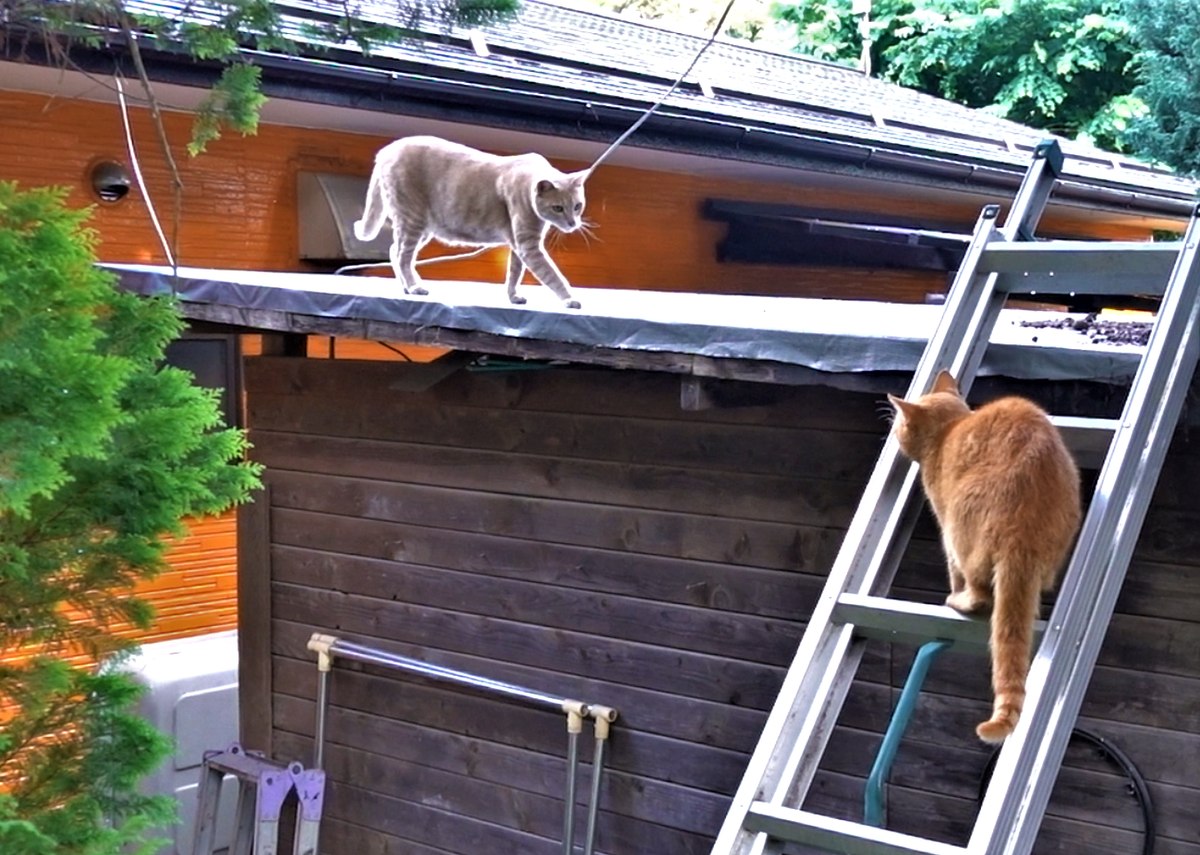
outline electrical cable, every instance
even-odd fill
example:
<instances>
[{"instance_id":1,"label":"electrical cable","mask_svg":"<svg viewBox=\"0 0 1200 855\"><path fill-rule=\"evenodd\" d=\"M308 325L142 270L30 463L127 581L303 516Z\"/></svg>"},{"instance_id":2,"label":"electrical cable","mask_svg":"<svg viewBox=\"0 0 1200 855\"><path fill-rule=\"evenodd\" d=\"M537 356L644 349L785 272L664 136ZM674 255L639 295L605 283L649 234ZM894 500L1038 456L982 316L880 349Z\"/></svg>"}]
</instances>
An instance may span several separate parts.
<instances>
[{"instance_id":1,"label":"electrical cable","mask_svg":"<svg viewBox=\"0 0 1200 855\"><path fill-rule=\"evenodd\" d=\"M177 274L177 264L164 233L148 190L144 181L135 147L128 114L128 109L122 80L119 75L114 75L124 128L127 147L135 175L153 225L160 240L164 252L171 267Z\"/></svg>"},{"instance_id":2,"label":"electrical cable","mask_svg":"<svg viewBox=\"0 0 1200 855\"><path fill-rule=\"evenodd\" d=\"M713 43L719 35L735 0L728 1L709 38L696 54L686 69L678 76L664 95L655 103L643 113L635 123L618 137L589 167L585 172L588 177L604 160L643 124L647 121L652 114L670 97L696 65L707 50Z\"/></svg>"},{"instance_id":3,"label":"electrical cable","mask_svg":"<svg viewBox=\"0 0 1200 855\"><path fill-rule=\"evenodd\" d=\"M1111 760L1121 771L1129 782L1132 794L1139 804L1143 818L1143 842L1142 855L1153 855L1156 838L1156 828L1152 800L1146 781L1128 756L1110 741L1100 735L1081 727L1077 727L1072 730L1071 736L1080 738L1094 745L1102 757ZM978 803L982 803L1000 751L999 747L993 751L987 762L981 775L977 798Z\"/></svg>"}]
</instances>

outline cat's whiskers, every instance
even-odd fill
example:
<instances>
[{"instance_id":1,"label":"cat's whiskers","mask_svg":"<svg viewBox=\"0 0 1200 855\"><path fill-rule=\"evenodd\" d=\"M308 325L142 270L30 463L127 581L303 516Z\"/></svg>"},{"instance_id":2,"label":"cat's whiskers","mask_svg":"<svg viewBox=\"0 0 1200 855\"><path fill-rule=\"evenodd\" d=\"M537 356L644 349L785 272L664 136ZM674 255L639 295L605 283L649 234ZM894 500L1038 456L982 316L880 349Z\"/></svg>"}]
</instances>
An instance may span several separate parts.
<instances>
[{"instance_id":1,"label":"cat's whiskers","mask_svg":"<svg viewBox=\"0 0 1200 855\"><path fill-rule=\"evenodd\" d=\"M596 233L597 224L593 221L583 220L578 230L583 237L586 244L590 246L591 241L603 242L602 238L598 237Z\"/></svg>"}]
</instances>

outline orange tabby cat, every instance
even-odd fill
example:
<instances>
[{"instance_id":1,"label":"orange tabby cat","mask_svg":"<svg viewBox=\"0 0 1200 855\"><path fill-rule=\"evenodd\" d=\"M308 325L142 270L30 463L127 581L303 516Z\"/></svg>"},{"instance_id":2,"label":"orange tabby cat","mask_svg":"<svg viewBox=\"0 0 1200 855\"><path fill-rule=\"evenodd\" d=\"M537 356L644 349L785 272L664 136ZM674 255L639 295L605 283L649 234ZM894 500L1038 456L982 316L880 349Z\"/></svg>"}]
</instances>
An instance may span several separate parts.
<instances>
[{"instance_id":1,"label":"orange tabby cat","mask_svg":"<svg viewBox=\"0 0 1200 855\"><path fill-rule=\"evenodd\" d=\"M526 302L515 291L527 267L562 300L567 309L581 307L571 293L567 281L544 249L544 238L551 225L569 234L582 226L586 172L562 173L537 154L501 157L431 136L414 136L397 140L379 150L369 184L363 217L354 223L354 232L360 240L373 240L387 219L392 222L393 240L390 255L395 274L408 294L427 294L415 269L416 254L432 237L450 245L509 246L510 252L506 281L509 300L516 305Z\"/></svg>"},{"instance_id":2,"label":"orange tabby cat","mask_svg":"<svg viewBox=\"0 0 1200 855\"><path fill-rule=\"evenodd\" d=\"M888 395L897 413L892 427L903 452L919 464L923 484L941 529L943 546L947 556L951 592L945 604L967 615L991 610L991 648L994 703L992 717L977 727L977 735L986 742L1002 742L1014 729L1022 710L1031 652L1033 625L1040 609L1041 593L1052 588L1078 529L1081 517L1079 475L1075 462L1045 412L1031 402L1019 397L1003 397L971 411L951 375L943 370L930 393L913 403Z\"/></svg>"}]
</instances>

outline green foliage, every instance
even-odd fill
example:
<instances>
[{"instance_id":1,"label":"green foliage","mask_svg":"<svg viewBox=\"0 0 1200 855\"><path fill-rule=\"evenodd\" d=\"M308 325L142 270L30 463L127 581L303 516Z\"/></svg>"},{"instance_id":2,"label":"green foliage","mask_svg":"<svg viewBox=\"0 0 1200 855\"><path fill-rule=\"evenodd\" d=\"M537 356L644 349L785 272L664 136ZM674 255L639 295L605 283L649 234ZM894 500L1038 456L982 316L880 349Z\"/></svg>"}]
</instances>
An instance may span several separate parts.
<instances>
[{"instance_id":1,"label":"green foliage","mask_svg":"<svg viewBox=\"0 0 1200 855\"><path fill-rule=\"evenodd\" d=\"M852 14L852 0L818 0L814 2L799 0L799 2L774 2L771 9L772 16L787 27L791 34L792 50L800 54L828 61L857 65L862 51L861 16ZM871 45L872 68L878 70L884 66L883 52L898 42L895 32L909 16L916 14L914 3L907 0L874 0L869 20Z\"/></svg>"},{"instance_id":2,"label":"green foliage","mask_svg":"<svg viewBox=\"0 0 1200 855\"><path fill-rule=\"evenodd\" d=\"M94 267L93 234L83 226L86 213L63 208L64 190L18 191L15 184L0 182L0 367L6 379L0 387L0 660L14 663L0 667L0 712L13 714L0 733L0 780L10 785L0 803L0 852L19 854L116 855L163 821L167 806L137 797L135 784L168 750L162 739L129 712L138 691L122 674L91 674L64 664L61 655L83 653L98 659L126 646L112 632L119 623L147 627L152 615L147 605L130 594L131 586L161 569L169 537L181 532L181 518L220 511L244 499L257 483L258 467L239 461L246 447L242 433L222 427L215 394L195 386L189 373L161 365L166 344L181 332L181 319L169 300L140 298L115 289L111 275Z\"/></svg>"},{"instance_id":3,"label":"green foliage","mask_svg":"<svg viewBox=\"0 0 1200 855\"><path fill-rule=\"evenodd\" d=\"M592 0L598 7L612 12L655 22L662 26L697 35L709 36L716 27L730 0ZM725 19L720 35L785 50L787 45L780 40L781 30L771 15L771 0L736 0Z\"/></svg>"},{"instance_id":4,"label":"green foliage","mask_svg":"<svg viewBox=\"0 0 1200 855\"><path fill-rule=\"evenodd\" d=\"M31 31L54 42L58 56L69 56L71 43L82 43L95 48L106 47L105 35L114 31L152 41L159 49L179 51L200 60L217 62L226 68L198 111L189 151L196 156L226 128L247 134L256 132L259 110L266 99L261 92L258 69L253 66L247 50L281 53L314 53L351 44L367 55L376 47L416 36L420 27L474 26L501 21L514 15L520 0L420 0L396 3L392 9L383 9L394 19L387 22L363 17L357 4L321 3L307 19L296 6L282 6L270 0L191 0L178 17L130 12L122 0L4 0L0 17L0 47L25 44Z\"/></svg>"},{"instance_id":5,"label":"green foliage","mask_svg":"<svg viewBox=\"0 0 1200 855\"><path fill-rule=\"evenodd\" d=\"M877 0L872 9L873 69L882 78L993 113L1018 122L1120 151L1130 123L1145 112L1145 106L1133 94L1132 60L1137 49L1130 25L1121 14L1120 0ZM819 0L795 5L777 5L776 16L793 26L798 50L827 60L856 63L862 48L857 16L850 15L850 0Z\"/></svg>"},{"instance_id":6,"label":"green foliage","mask_svg":"<svg viewBox=\"0 0 1200 855\"><path fill-rule=\"evenodd\" d=\"M208 143L219 138L223 125L247 135L256 133L261 107L267 99L261 92L260 83L261 72L258 67L242 63L235 63L225 67L219 79L198 107L194 119L192 139L188 145L189 153L194 156L202 152Z\"/></svg>"},{"instance_id":7,"label":"green foliage","mask_svg":"<svg viewBox=\"0 0 1200 855\"><path fill-rule=\"evenodd\" d=\"M1128 137L1139 153L1188 174L1200 175L1200 6L1194 3L1181 3L1174 0L1127 0L1124 7L1138 43L1138 77L1140 84L1134 93L1149 106L1149 112L1135 123Z\"/></svg>"},{"instance_id":8,"label":"green foliage","mask_svg":"<svg viewBox=\"0 0 1200 855\"><path fill-rule=\"evenodd\" d=\"M0 798L0 851L13 855L151 855L165 842L153 832L176 822L174 802L168 797L147 797L138 792L138 781L156 768L171 751L170 742L131 710L142 690L127 676L119 673L91 674L52 659L38 658L25 668L0 670L0 688L6 689L7 700L16 701L21 713L0 735L0 769L10 772L19 768L20 774Z\"/></svg>"},{"instance_id":9,"label":"green foliage","mask_svg":"<svg viewBox=\"0 0 1200 855\"><path fill-rule=\"evenodd\" d=\"M519 8L519 0L453 0L452 4L447 8L448 18L455 23L465 26L478 26L504 20L515 14Z\"/></svg>"}]
</instances>

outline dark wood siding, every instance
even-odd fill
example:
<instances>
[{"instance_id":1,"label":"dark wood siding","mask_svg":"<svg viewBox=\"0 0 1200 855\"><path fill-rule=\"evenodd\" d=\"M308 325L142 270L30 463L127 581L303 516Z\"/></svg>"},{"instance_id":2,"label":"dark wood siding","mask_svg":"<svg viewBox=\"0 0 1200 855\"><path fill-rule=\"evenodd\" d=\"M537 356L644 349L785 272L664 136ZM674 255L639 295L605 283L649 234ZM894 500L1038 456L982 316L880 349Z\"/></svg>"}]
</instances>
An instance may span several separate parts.
<instances>
[{"instance_id":1,"label":"dark wood siding","mask_svg":"<svg viewBox=\"0 0 1200 855\"><path fill-rule=\"evenodd\" d=\"M406 391L404 364L267 358L248 360L246 380L254 456L269 466L270 619L243 626L249 649L270 649L271 688L247 714L269 719L276 757L310 759L317 672L305 641L318 630L560 695L610 704L619 709L602 796L598 847L603 853L706 853L746 763L882 441L881 396L816 387L780 389L771 405L681 412L678 376L570 367L460 373L425 392ZM324 851L365 853L558 852L566 741L562 717L342 663L332 677ZM1087 699L1081 724L1109 738L1132 758L1149 783L1157 811L1159 855L1200 855L1200 624L1197 619L1195 456L1180 434ZM887 823L897 829L964 844L987 754L972 729L988 709L988 671L978 659L948 654L935 667L892 776ZM1039 852L1141 852L1141 818L1123 780L1092 749L1073 745L1038 845ZM861 818L862 785L913 651L870 647L808 806L832 815ZM945 585L934 529L925 519L901 571L900 585L913 598L939 600ZM1066 385L1037 387L1038 395L1115 407L1104 389Z\"/></svg>"}]
</instances>

